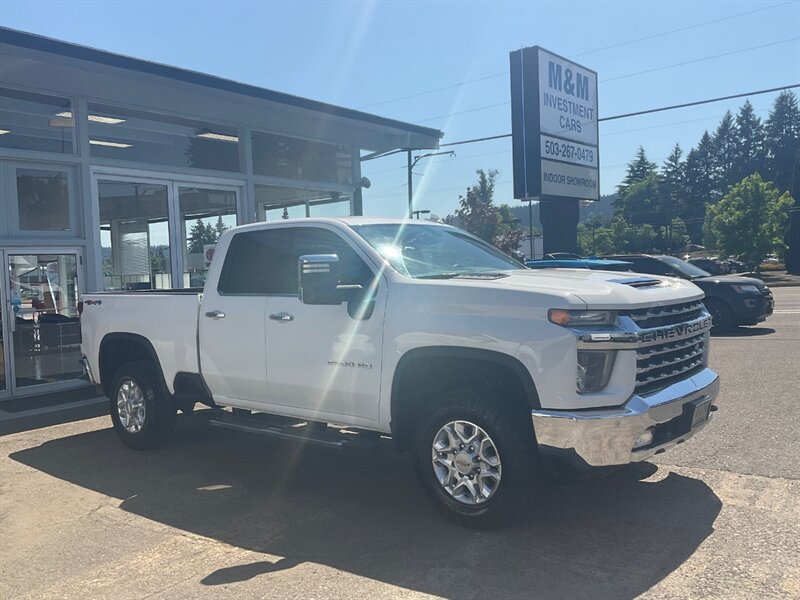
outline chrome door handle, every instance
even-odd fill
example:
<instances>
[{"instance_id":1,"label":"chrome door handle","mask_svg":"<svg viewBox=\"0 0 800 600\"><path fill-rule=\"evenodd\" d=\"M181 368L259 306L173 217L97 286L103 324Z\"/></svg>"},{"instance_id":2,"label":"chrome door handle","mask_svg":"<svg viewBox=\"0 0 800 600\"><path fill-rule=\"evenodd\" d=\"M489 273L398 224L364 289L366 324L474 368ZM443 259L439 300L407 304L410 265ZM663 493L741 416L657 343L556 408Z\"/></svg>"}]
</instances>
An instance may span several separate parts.
<instances>
[{"instance_id":1,"label":"chrome door handle","mask_svg":"<svg viewBox=\"0 0 800 600\"><path fill-rule=\"evenodd\" d=\"M225 314L223 311L217 310L213 310L215 311L210 311L205 313L205 317L217 320L224 318L225 318Z\"/></svg>"},{"instance_id":2,"label":"chrome door handle","mask_svg":"<svg viewBox=\"0 0 800 600\"><path fill-rule=\"evenodd\" d=\"M276 313L269 315L269 319L281 322L288 322L294 320L294 316L288 313L284 312L279 312L281 313Z\"/></svg>"}]
</instances>

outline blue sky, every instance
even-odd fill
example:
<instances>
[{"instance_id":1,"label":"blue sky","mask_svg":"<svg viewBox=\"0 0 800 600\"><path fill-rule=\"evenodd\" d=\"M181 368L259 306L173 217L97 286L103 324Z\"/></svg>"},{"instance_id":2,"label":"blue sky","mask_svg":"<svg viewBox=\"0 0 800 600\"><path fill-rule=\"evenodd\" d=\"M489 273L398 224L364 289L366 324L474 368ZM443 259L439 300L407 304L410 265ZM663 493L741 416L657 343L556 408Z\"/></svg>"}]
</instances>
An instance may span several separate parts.
<instances>
[{"instance_id":1,"label":"blue sky","mask_svg":"<svg viewBox=\"0 0 800 600\"><path fill-rule=\"evenodd\" d=\"M168 1L74 1L0 0L0 24L6 26L154 61L175 65L443 130L447 142L510 132L508 53L523 46L539 45L598 71L600 117L800 82L800 1L761 2L690 1L572 2L212 2ZM677 141L688 151L707 128L713 130L726 109L736 111L743 99L600 124L601 192L610 193L624 174L625 166L640 143L653 161L662 162ZM443 216L456 208L458 195L475 179L475 168L497 168L501 174L495 201L512 203L511 139L457 146L455 158L437 157L420 162L415 179L416 206ZM364 163L364 172L373 182L365 194L365 213L400 217L406 206L404 154ZM759 116L766 119L775 93L750 98ZM448 89L401 100L397 98L444 87Z\"/></svg>"}]
</instances>

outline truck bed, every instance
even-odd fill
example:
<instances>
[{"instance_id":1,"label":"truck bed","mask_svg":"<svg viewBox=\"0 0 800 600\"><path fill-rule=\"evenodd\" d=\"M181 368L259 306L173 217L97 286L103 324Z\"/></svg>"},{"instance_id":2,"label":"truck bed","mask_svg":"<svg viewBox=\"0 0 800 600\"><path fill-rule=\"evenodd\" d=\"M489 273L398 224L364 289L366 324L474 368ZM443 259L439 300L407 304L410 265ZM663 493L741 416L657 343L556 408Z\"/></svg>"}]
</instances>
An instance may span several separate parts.
<instances>
[{"instance_id":1,"label":"truck bed","mask_svg":"<svg viewBox=\"0 0 800 600\"><path fill-rule=\"evenodd\" d=\"M176 289L172 290L149 290L91 293L82 295L83 309L81 321L83 351L94 365L99 365L99 341L104 339L107 334L112 333L116 336L140 336L149 342L160 359L167 386L172 393L175 375L180 372L199 373L197 340L198 324L198 311L200 306L201 290L193 289Z\"/></svg>"}]
</instances>

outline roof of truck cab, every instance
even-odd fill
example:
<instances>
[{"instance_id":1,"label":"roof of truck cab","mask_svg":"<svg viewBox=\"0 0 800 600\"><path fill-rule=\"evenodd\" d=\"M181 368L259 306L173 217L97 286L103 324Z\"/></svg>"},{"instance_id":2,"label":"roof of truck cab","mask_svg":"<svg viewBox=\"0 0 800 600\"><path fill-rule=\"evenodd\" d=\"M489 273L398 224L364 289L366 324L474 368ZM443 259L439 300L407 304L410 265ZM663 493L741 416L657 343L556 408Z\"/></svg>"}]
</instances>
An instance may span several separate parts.
<instances>
[{"instance_id":1,"label":"roof of truck cab","mask_svg":"<svg viewBox=\"0 0 800 600\"><path fill-rule=\"evenodd\" d=\"M238 232L242 231L257 230L267 228L277 228L294 225L315 225L324 224L338 226L343 224L348 226L369 225L379 225L384 224L389 225L398 224L447 227L451 227L444 223L440 223L429 221L405 219L370 217L355 217L323 218L305 218L283 219L277 221L259 222L237 226L233 229Z\"/></svg>"}]
</instances>

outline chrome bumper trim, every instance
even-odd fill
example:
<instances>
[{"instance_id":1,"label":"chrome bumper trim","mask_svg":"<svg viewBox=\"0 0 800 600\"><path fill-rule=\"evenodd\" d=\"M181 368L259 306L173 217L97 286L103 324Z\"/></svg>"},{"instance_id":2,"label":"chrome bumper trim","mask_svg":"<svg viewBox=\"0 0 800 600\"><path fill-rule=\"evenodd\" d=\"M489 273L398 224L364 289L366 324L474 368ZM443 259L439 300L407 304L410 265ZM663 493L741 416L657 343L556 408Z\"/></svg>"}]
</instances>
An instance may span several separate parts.
<instances>
[{"instance_id":1,"label":"chrome bumper trim","mask_svg":"<svg viewBox=\"0 0 800 600\"><path fill-rule=\"evenodd\" d=\"M635 442L650 428L666 423L683 415L686 404L707 399L712 407L719 391L719 377L713 370L706 368L698 373L649 396L634 395L621 407L574 411L536 409L532 411L532 420L538 444L544 454L564 454L566 458L576 455L590 466L603 466L620 465L644 460L671 447L689 439L704 427L708 420L698 423L683 433L656 445L645 446L641 449L634 449Z\"/></svg>"}]
</instances>

